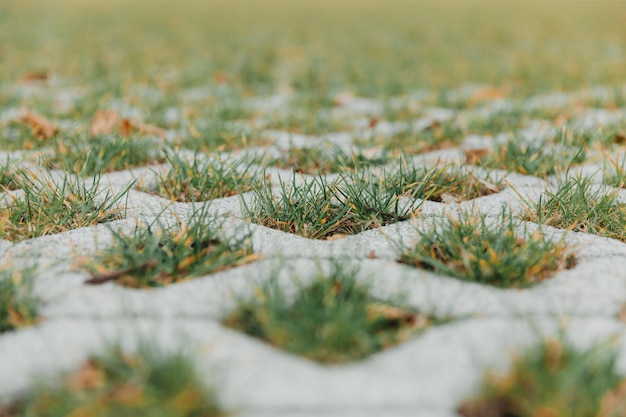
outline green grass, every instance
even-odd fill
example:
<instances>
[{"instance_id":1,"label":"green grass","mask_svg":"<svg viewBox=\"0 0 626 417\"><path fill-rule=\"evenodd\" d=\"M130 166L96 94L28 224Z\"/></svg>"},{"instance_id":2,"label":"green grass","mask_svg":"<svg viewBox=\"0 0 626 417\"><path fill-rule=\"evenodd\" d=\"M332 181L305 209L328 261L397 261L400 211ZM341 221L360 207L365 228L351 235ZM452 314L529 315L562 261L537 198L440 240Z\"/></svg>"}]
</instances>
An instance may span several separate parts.
<instances>
[{"instance_id":1,"label":"green grass","mask_svg":"<svg viewBox=\"0 0 626 417\"><path fill-rule=\"evenodd\" d=\"M295 172L309 175L335 173L349 169L353 170L372 166L381 165L391 162L392 158L388 153L383 151L373 154L367 151L347 152L337 147L333 147L329 149L314 147L308 148L290 148L282 153L281 157L269 161L268 164L280 168L291 168Z\"/></svg>"},{"instance_id":2,"label":"green grass","mask_svg":"<svg viewBox=\"0 0 626 417\"><path fill-rule=\"evenodd\" d=\"M163 158L156 149L161 148L153 140L136 135L129 137L114 135L99 135L91 138L65 138L53 141L54 155L44 156L41 162L46 168L61 169L80 176L89 176L114 171L126 170L135 167L162 162Z\"/></svg>"},{"instance_id":3,"label":"green grass","mask_svg":"<svg viewBox=\"0 0 626 417\"><path fill-rule=\"evenodd\" d=\"M5 410L7 417L27 417L31 416L52 417L75 416L106 417L124 417L139 416L162 417L221 417L226 415L216 398L214 390L204 386L200 381L193 362L188 356L182 353L167 354L148 344L144 343L136 353L125 353L118 347L111 347L102 355L90 357L77 369L57 381L54 385L40 383L36 387L9 406L4 408L0 405L0 411Z\"/></svg>"},{"instance_id":4,"label":"green grass","mask_svg":"<svg viewBox=\"0 0 626 417\"><path fill-rule=\"evenodd\" d=\"M74 0L54 0L43 5L12 2L5 7L4 29L0 38L5 57L0 64L0 72L5 80L17 80L27 71L41 70L59 75L70 82L85 85L96 79L112 87L105 90L125 96L129 85L140 83L156 87L165 93L204 82L252 94L268 94L287 83L298 93L306 94L313 105L323 104L339 88L368 96L390 96L424 88L445 91L466 83L488 84L518 96L547 90L574 89L596 84L615 85L621 83L625 59L620 53L626 38L622 25L623 5L619 2L602 2L602 8L582 1L564 8L555 3L517 1L495 4L485 1L450 6L436 1L412 2L394 0L390 3L348 0L339 5L327 0L297 4L284 0L273 0L263 4L247 1L244 7L223 1L207 4L188 1L175 5L162 1L157 3L139 0L130 4L116 0L96 8ZM92 37L86 36L95 20L101 30ZM226 74L227 82L221 85L215 74ZM68 10L64 15L53 14L54 10Z\"/></svg>"},{"instance_id":5,"label":"green grass","mask_svg":"<svg viewBox=\"0 0 626 417\"><path fill-rule=\"evenodd\" d=\"M253 252L249 234L235 239L227 239L217 230L215 225L208 224L206 209L195 209L188 221L180 223L177 228L166 230L162 224L138 225L131 234L113 231L113 246L99 254L95 260L84 266L91 272L91 277L86 283L93 284L101 284L107 282L114 282L120 285L133 288L161 287L195 277L206 275L247 263L258 258Z\"/></svg>"},{"instance_id":6,"label":"green grass","mask_svg":"<svg viewBox=\"0 0 626 417\"><path fill-rule=\"evenodd\" d=\"M290 109L288 113L284 114L276 114L269 116L265 128L272 129L285 130L294 133L298 133L310 135L322 135L333 132L346 130L349 126L334 119L322 109L299 109Z\"/></svg>"},{"instance_id":7,"label":"green grass","mask_svg":"<svg viewBox=\"0 0 626 417\"><path fill-rule=\"evenodd\" d=\"M20 175L20 171L12 168L12 162L8 157L4 163L0 165L0 192L10 190L15 190L21 187L18 180Z\"/></svg>"},{"instance_id":8,"label":"green grass","mask_svg":"<svg viewBox=\"0 0 626 417\"><path fill-rule=\"evenodd\" d=\"M249 191L254 188L263 185L263 172L256 166L257 160L245 157L231 163L224 161L212 161L208 159L203 159L196 153L191 161L172 152L167 154L166 161L172 166L167 172L157 174L155 189L142 189L169 199L173 201L184 202L204 201L233 195Z\"/></svg>"},{"instance_id":9,"label":"green grass","mask_svg":"<svg viewBox=\"0 0 626 417\"><path fill-rule=\"evenodd\" d=\"M211 153L240 149L249 147L266 145L270 142L258 132L233 123L218 119L208 119L188 126L187 131L183 136L176 141L176 145L190 150Z\"/></svg>"},{"instance_id":10,"label":"green grass","mask_svg":"<svg viewBox=\"0 0 626 417\"><path fill-rule=\"evenodd\" d=\"M39 139L32 131L31 127L12 121L0 124L0 149L7 151L28 150L37 149L48 146L50 145L51 141Z\"/></svg>"},{"instance_id":11,"label":"green grass","mask_svg":"<svg viewBox=\"0 0 626 417\"><path fill-rule=\"evenodd\" d=\"M478 117L469 120L467 127L467 132L472 134L487 135L495 135L501 133L510 133L514 134L520 130L526 127L534 120L547 120L551 122L565 112L565 109L559 107L553 108L546 108L527 110L520 106L514 106L516 107L497 110L484 117Z\"/></svg>"},{"instance_id":12,"label":"green grass","mask_svg":"<svg viewBox=\"0 0 626 417\"><path fill-rule=\"evenodd\" d=\"M432 168L417 166L405 160L401 160L396 171L383 177L389 191L397 195L405 195L411 198L418 198L447 203L464 201L499 192L503 186L500 181L493 182L487 179L481 179L467 169L452 165L439 165Z\"/></svg>"},{"instance_id":13,"label":"green grass","mask_svg":"<svg viewBox=\"0 0 626 417\"><path fill-rule=\"evenodd\" d=\"M389 151L395 153L416 154L430 151L458 146L463 138L464 133L455 121L434 122L431 126L424 129L417 129L412 122L403 123L403 126L397 127L391 137L377 136L373 133L368 137L356 138L358 144L369 146L373 145L380 146Z\"/></svg>"},{"instance_id":14,"label":"green grass","mask_svg":"<svg viewBox=\"0 0 626 417\"><path fill-rule=\"evenodd\" d=\"M494 224L489 224L487 216L475 214L463 214L459 219L434 222L429 230L421 233L414 245L408 248L398 247L398 262L450 276L458 279L505 288L523 288L538 284L556 273L574 265L575 259L563 242L553 242L538 232L527 238L522 238L516 235L517 224L510 216L503 212Z\"/></svg>"},{"instance_id":15,"label":"green grass","mask_svg":"<svg viewBox=\"0 0 626 417\"><path fill-rule=\"evenodd\" d=\"M401 342L439 321L393 302L376 299L369 294L368 285L357 282L357 270L335 262L328 274L318 271L310 285L298 284L296 297L288 296L274 278L257 288L253 299L239 300L237 308L222 320L224 324L270 343L274 346L315 361L328 364L341 363L358 360Z\"/></svg>"},{"instance_id":16,"label":"green grass","mask_svg":"<svg viewBox=\"0 0 626 417\"><path fill-rule=\"evenodd\" d=\"M619 240L626 241L626 230L624 226L626 222L626 205L618 203L616 190L606 191L599 189L592 189L592 183L590 179L582 177L574 177L561 181L555 191L548 191L535 202L526 201L526 211L525 220L574 231L587 233Z\"/></svg>"},{"instance_id":17,"label":"green grass","mask_svg":"<svg viewBox=\"0 0 626 417\"><path fill-rule=\"evenodd\" d=\"M254 190L254 198L251 204L244 207L244 214L253 222L275 229L313 239L323 239L336 238L358 233L373 228L408 219L419 210L419 204L403 206L399 205L400 197L387 188L384 178L362 172L346 172L338 179L330 182L322 176L317 176L307 179L301 184L296 183L295 174L290 184L280 183L281 190L278 196L274 195L270 184Z\"/></svg>"},{"instance_id":18,"label":"green grass","mask_svg":"<svg viewBox=\"0 0 626 417\"><path fill-rule=\"evenodd\" d=\"M31 270L20 270L4 265L3 269L0 273L0 334L9 331L35 324L38 319L38 313L40 301L32 292L32 279Z\"/></svg>"},{"instance_id":19,"label":"green grass","mask_svg":"<svg viewBox=\"0 0 626 417\"><path fill-rule=\"evenodd\" d=\"M35 179L32 173L23 173L18 180L24 192L24 197L16 197L8 207L0 207L0 238L15 242L41 236L54 234L77 228L90 226L122 218L124 214L124 210L120 203L127 193L132 184L116 194L109 190L105 191L99 190L100 177L84 182L74 178L66 176L58 182L53 182L48 179Z\"/></svg>"},{"instance_id":20,"label":"green grass","mask_svg":"<svg viewBox=\"0 0 626 417\"><path fill-rule=\"evenodd\" d=\"M585 417L591 416L620 417L626 413L626 401L623 394L625 382L615 371L617 359L615 351L607 346L596 346L583 350L578 350L558 340L548 340L515 358L512 368L506 375L488 374L482 388L480 396L461 405L458 411L463 417L495 417L516 416L521 417L554 416Z\"/></svg>"},{"instance_id":21,"label":"green grass","mask_svg":"<svg viewBox=\"0 0 626 417\"><path fill-rule=\"evenodd\" d=\"M626 156L618 157L620 156L613 157L609 154L603 168L603 184L619 188L626 188Z\"/></svg>"},{"instance_id":22,"label":"green grass","mask_svg":"<svg viewBox=\"0 0 626 417\"><path fill-rule=\"evenodd\" d=\"M542 143L524 143L518 139L513 139L504 144L498 145L494 151L489 153L484 157L472 162L476 162L480 165L492 169L501 169L526 175L532 175L542 177L559 173L564 172L573 165L582 163L586 160L587 154L584 148L562 147L549 146Z\"/></svg>"}]
</instances>

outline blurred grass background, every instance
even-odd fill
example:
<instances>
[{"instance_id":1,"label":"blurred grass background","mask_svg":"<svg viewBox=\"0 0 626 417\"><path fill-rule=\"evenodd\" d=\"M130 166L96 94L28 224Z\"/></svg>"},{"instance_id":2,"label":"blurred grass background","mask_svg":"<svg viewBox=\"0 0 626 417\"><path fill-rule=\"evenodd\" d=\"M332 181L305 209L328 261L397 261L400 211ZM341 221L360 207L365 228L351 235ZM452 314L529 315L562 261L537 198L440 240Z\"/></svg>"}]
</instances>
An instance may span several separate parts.
<instances>
[{"instance_id":1,"label":"blurred grass background","mask_svg":"<svg viewBox=\"0 0 626 417\"><path fill-rule=\"evenodd\" d=\"M577 89L592 85L623 83L626 66L626 1L529 1L301 0L181 0L177 1L157 0L4 0L0 5L0 77L6 82L13 82L27 71L47 71L78 83L103 82L118 88L134 83L149 84L165 91L225 81L245 94L267 94L286 84L298 90L314 90L322 94L349 89L361 95L381 97L405 93L418 88L446 89L469 83L483 83L504 89L511 95L526 95L549 89Z\"/></svg>"}]
</instances>

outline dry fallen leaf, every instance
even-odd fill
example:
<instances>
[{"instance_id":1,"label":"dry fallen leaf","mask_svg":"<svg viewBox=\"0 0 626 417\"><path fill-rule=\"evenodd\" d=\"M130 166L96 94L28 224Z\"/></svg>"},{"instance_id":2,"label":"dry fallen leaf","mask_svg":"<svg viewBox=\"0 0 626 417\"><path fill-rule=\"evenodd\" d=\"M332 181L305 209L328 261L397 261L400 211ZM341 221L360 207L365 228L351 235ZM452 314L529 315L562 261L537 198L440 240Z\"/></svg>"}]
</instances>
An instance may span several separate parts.
<instances>
[{"instance_id":1,"label":"dry fallen leaf","mask_svg":"<svg viewBox=\"0 0 626 417\"><path fill-rule=\"evenodd\" d=\"M369 119L368 126L370 128L375 128L378 124L380 120L380 119L376 117L373 117Z\"/></svg>"},{"instance_id":2,"label":"dry fallen leaf","mask_svg":"<svg viewBox=\"0 0 626 417\"><path fill-rule=\"evenodd\" d=\"M500 187L497 185L489 181L484 180L473 175L472 176L473 180L477 181L479 183L485 187L486 191L491 194L500 192Z\"/></svg>"},{"instance_id":3,"label":"dry fallen leaf","mask_svg":"<svg viewBox=\"0 0 626 417\"><path fill-rule=\"evenodd\" d=\"M34 135L41 139L48 139L56 135L58 131L58 127L52 123L42 116L35 113L27 109L26 109L23 114L19 119L20 123L26 124L32 127Z\"/></svg>"},{"instance_id":4,"label":"dry fallen leaf","mask_svg":"<svg viewBox=\"0 0 626 417\"><path fill-rule=\"evenodd\" d=\"M488 87L487 88L483 88L476 91L469 97L469 103L474 104L479 103L484 101L497 99L506 97L506 94L502 90L494 88Z\"/></svg>"},{"instance_id":5,"label":"dry fallen leaf","mask_svg":"<svg viewBox=\"0 0 626 417\"><path fill-rule=\"evenodd\" d=\"M134 123L128 119L122 119L120 126L120 133L124 136L129 136L135 131L141 134L152 135L162 137L164 138L166 135L166 130L154 125L148 124Z\"/></svg>"},{"instance_id":6,"label":"dry fallen leaf","mask_svg":"<svg viewBox=\"0 0 626 417\"><path fill-rule=\"evenodd\" d=\"M614 143L622 145L626 143L626 132L617 132L614 137L613 140Z\"/></svg>"},{"instance_id":7,"label":"dry fallen leaf","mask_svg":"<svg viewBox=\"0 0 626 417\"><path fill-rule=\"evenodd\" d=\"M598 417L607 417L624 415L626 412L626 380L623 380L615 389L604 395L601 401L600 411L595 415Z\"/></svg>"},{"instance_id":8,"label":"dry fallen leaf","mask_svg":"<svg viewBox=\"0 0 626 417\"><path fill-rule=\"evenodd\" d=\"M222 71L218 71L214 73L212 77L214 82L219 85L227 84L230 78L228 74Z\"/></svg>"},{"instance_id":9,"label":"dry fallen leaf","mask_svg":"<svg viewBox=\"0 0 626 417\"><path fill-rule=\"evenodd\" d=\"M346 237L350 235L346 234L340 233L336 233L332 235L327 237L326 240L331 241L341 239Z\"/></svg>"},{"instance_id":10,"label":"dry fallen leaf","mask_svg":"<svg viewBox=\"0 0 626 417\"><path fill-rule=\"evenodd\" d=\"M91 121L90 126L89 132L90 136L95 136L103 134L110 133L115 130L118 126L120 122L120 117L118 112L114 110L98 110L94 115Z\"/></svg>"},{"instance_id":11,"label":"dry fallen leaf","mask_svg":"<svg viewBox=\"0 0 626 417\"><path fill-rule=\"evenodd\" d=\"M479 148L477 149L468 149L464 150L465 157L466 159L466 163L471 164L475 164L481 161L485 157L491 153L491 150L486 148Z\"/></svg>"},{"instance_id":12,"label":"dry fallen leaf","mask_svg":"<svg viewBox=\"0 0 626 417\"><path fill-rule=\"evenodd\" d=\"M149 135L158 136L164 138L166 137L167 132L166 130L155 125L147 124L137 124L136 127L139 132L139 133Z\"/></svg>"},{"instance_id":13,"label":"dry fallen leaf","mask_svg":"<svg viewBox=\"0 0 626 417\"><path fill-rule=\"evenodd\" d=\"M334 96L333 101L333 103L337 106L343 106L345 105L354 98L354 94L352 92L348 91L343 91Z\"/></svg>"},{"instance_id":14,"label":"dry fallen leaf","mask_svg":"<svg viewBox=\"0 0 626 417\"><path fill-rule=\"evenodd\" d=\"M70 375L67 379L68 387L73 390L82 390L91 389L103 386L105 382L105 376L104 372L93 359L89 359L82 364L78 370Z\"/></svg>"},{"instance_id":15,"label":"dry fallen leaf","mask_svg":"<svg viewBox=\"0 0 626 417\"><path fill-rule=\"evenodd\" d=\"M39 82L47 82L50 78L50 74L45 71L34 71L23 74L18 81L23 84L29 84Z\"/></svg>"}]
</instances>

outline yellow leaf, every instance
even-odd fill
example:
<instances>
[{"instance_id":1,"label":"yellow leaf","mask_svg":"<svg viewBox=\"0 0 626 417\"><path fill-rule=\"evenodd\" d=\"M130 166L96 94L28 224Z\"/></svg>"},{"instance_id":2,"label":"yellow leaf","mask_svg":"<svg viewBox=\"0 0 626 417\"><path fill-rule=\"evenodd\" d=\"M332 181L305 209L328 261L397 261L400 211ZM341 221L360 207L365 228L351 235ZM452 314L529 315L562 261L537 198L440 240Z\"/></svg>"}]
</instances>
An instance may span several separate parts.
<instances>
[{"instance_id":1,"label":"yellow leaf","mask_svg":"<svg viewBox=\"0 0 626 417\"><path fill-rule=\"evenodd\" d=\"M41 139L48 139L54 136L58 133L58 127L52 123L42 116L32 112L30 110L26 109L23 115L18 119L22 123L31 126L35 135L36 136Z\"/></svg>"}]
</instances>

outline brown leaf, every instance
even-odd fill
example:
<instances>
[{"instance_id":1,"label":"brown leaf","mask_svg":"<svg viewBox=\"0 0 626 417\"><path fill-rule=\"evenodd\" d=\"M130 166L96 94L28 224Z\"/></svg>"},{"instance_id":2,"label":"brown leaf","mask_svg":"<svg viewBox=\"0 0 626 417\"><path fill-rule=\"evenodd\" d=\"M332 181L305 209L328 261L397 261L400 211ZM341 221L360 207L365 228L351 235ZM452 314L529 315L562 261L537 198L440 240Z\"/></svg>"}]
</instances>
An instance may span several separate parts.
<instances>
[{"instance_id":1,"label":"brown leaf","mask_svg":"<svg viewBox=\"0 0 626 417\"><path fill-rule=\"evenodd\" d=\"M121 120L120 127L120 133L124 136L130 136L132 133L137 132L141 134L152 135L162 137L164 138L166 135L166 130L154 125L149 124L133 123L130 119L126 119L126 118Z\"/></svg>"},{"instance_id":2,"label":"brown leaf","mask_svg":"<svg viewBox=\"0 0 626 417\"><path fill-rule=\"evenodd\" d=\"M506 97L506 94L502 90L494 88L488 87L487 88L483 88L476 91L469 97L469 102L472 104L480 103L480 102L502 98Z\"/></svg>"},{"instance_id":3,"label":"brown leaf","mask_svg":"<svg viewBox=\"0 0 626 417\"><path fill-rule=\"evenodd\" d=\"M337 106L343 106L345 105L354 98L354 96L352 92L348 91L344 91L339 93L333 98L333 103Z\"/></svg>"},{"instance_id":4,"label":"brown leaf","mask_svg":"<svg viewBox=\"0 0 626 417\"><path fill-rule=\"evenodd\" d=\"M95 136L103 134L110 133L118 128L120 121L120 117L118 112L114 110L98 110L94 115L91 121L90 126L89 132L90 136Z\"/></svg>"},{"instance_id":5,"label":"brown leaf","mask_svg":"<svg viewBox=\"0 0 626 417\"><path fill-rule=\"evenodd\" d=\"M613 142L617 144L622 145L626 143L626 132L617 132L614 137L613 140Z\"/></svg>"},{"instance_id":6,"label":"brown leaf","mask_svg":"<svg viewBox=\"0 0 626 417\"><path fill-rule=\"evenodd\" d=\"M341 239L346 237L350 235L346 234L340 233L336 233L332 235L327 237L326 240L330 240L329 241Z\"/></svg>"},{"instance_id":7,"label":"brown leaf","mask_svg":"<svg viewBox=\"0 0 626 417\"><path fill-rule=\"evenodd\" d=\"M229 74L225 72L221 71L218 71L212 74L214 75L212 76L213 80L216 84L221 85L227 84L230 78Z\"/></svg>"},{"instance_id":8,"label":"brown leaf","mask_svg":"<svg viewBox=\"0 0 626 417\"><path fill-rule=\"evenodd\" d=\"M624 323L626 323L626 305L624 305L617 314L618 319Z\"/></svg>"},{"instance_id":9,"label":"brown leaf","mask_svg":"<svg viewBox=\"0 0 626 417\"><path fill-rule=\"evenodd\" d=\"M59 130L57 126L52 123L42 116L35 113L27 109L26 109L23 115L18 119L22 123L31 126L35 135L36 136L41 139L48 139L56 135Z\"/></svg>"},{"instance_id":10,"label":"brown leaf","mask_svg":"<svg viewBox=\"0 0 626 417\"><path fill-rule=\"evenodd\" d=\"M497 185L489 181L484 180L473 175L472 174L472 178L479 183L485 188L488 193L492 194L500 192L500 187Z\"/></svg>"},{"instance_id":11,"label":"brown leaf","mask_svg":"<svg viewBox=\"0 0 626 417\"><path fill-rule=\"evenodd\" d=\"M382 318L388 321L395 322L402 322L407 324L414 328L419 328L428 325L429 319L426 317L409 310L387 304L375 302L377 303L371 303L367 305L367 313L369 320L373 321Z\"/></svg>"},{"instance_id":12,"label":"brown leaf","mask_svg":"<svg viewBox=\"0 0 626 417\"><path fill-rule=\"evenodd\" d=\"M146 403L146 398L144 394L144 390L142 387L130 384L124 384L122 385L116 386L114 390L110 393L110 398L113 402L129 407L138 407Z\"/></svg>"},{"instance_id":13,"label":"brown leaf","mask_svg":"<svg viewBox=\"0 0 626 417\"><path fill-rule=\"evenodd\" d=\"M430 124L423 129L425 131L434 130L440 127L441 125L441 123L440 122L436 120L432 120Z\"/></svg>"},{"instance_id":14,"label":"brown leaf","mask_svg":"<svg viewBox=\"0 0 626 417\"><path fill-rule=\"evenodd\" d=\"M91 389L103 386L106 378L104 372L93 359L89 359L83 363L78 370L70 375L67 379L68 387L73 390L84 390Z\"/></svg>"},{"instance_id":15,"label":"brown leaf","mask_svg":"<svg viewBox=\"0 0 626 417\"><path fill-rule=\"evenodd\" d=\"M369 119L368 126L370 128L375 128L379 123L380 119L376 117L372 117Z\"/></svg>"},{"instance_id":16,"label":"brown leaf","mask_svg":"<svg viewBox=\"0 0 626 417\"><path fill-rule=\"evenodd\" d=\"M466 159L466 163L471 164L475 164L479 162L491 153L491 150L486 148L480 148L476 149L468 149L464 150L465 157Z\"/></svg>"},{"instance_id":17,"label":"brown leaf","mask_svg":"<svg viewBox=\"0 0 626 417\"><path fill-rule=\"evenodd\" d=\"M136 126L139 133L149 135L158 136L164 138L166 137L167 132L166 130L155 125L147 124L139 124Z\"/></svg>"},{"instance_id":18,"label":"brown leaf","mask_svg":"<svg viewBox=\"0 0 626 417\"><path fill-rule=\"evenodd\" d=\"M10 403L6 405L4 405L0 403L0 417L16 417L19 415L22 408L20 405L20 403L16 401L17 402Z\"/></svg>"},{"instance_id":19,"label":"brown leaf","mask_svg":"<svg viewBox=\"0 0 626 417\"><path fill-rule=\"evenodd\" d=\"M623 380L615 389L604 395L601 401L600 410L597 414L597 417L603 417L622 416L626 414L626 380Z\"/></svg>"},{"instance_id":20,"label":"brown leaf","mask_svg":"<svg viewBox=\"0 0 626 417\"><path fill-rule=\"evenodd\" d=\"M472 400L461 405L457 410L458 414L465 417L499 417L507 415L513 415L518 412L518 408L513 401L505 397L499 398L491 398Z\"/></svg>"},{"instance_id":21,"label":"brown leaf","mask_svg":"<svg viewBox=\"0 0 626 417\"><path fill-rule=\"evenodd\" d=\"M130 120L125 118L120 123L120 133L121 135L126 137L131 135L134 131L134 127L131 121Z\"/></svg>"},{"instance_id":22,"label":"brown leaf","mask_svg":"<svg viewBox=\"0 0 626 417\"><path fill-rule=\"evenodd\" d=\"M34 71L23 74L18 81L23 84L30 84L38 82L47 82L50 78L50 74L46 71Z\"/></svg>"}]
</instances>

